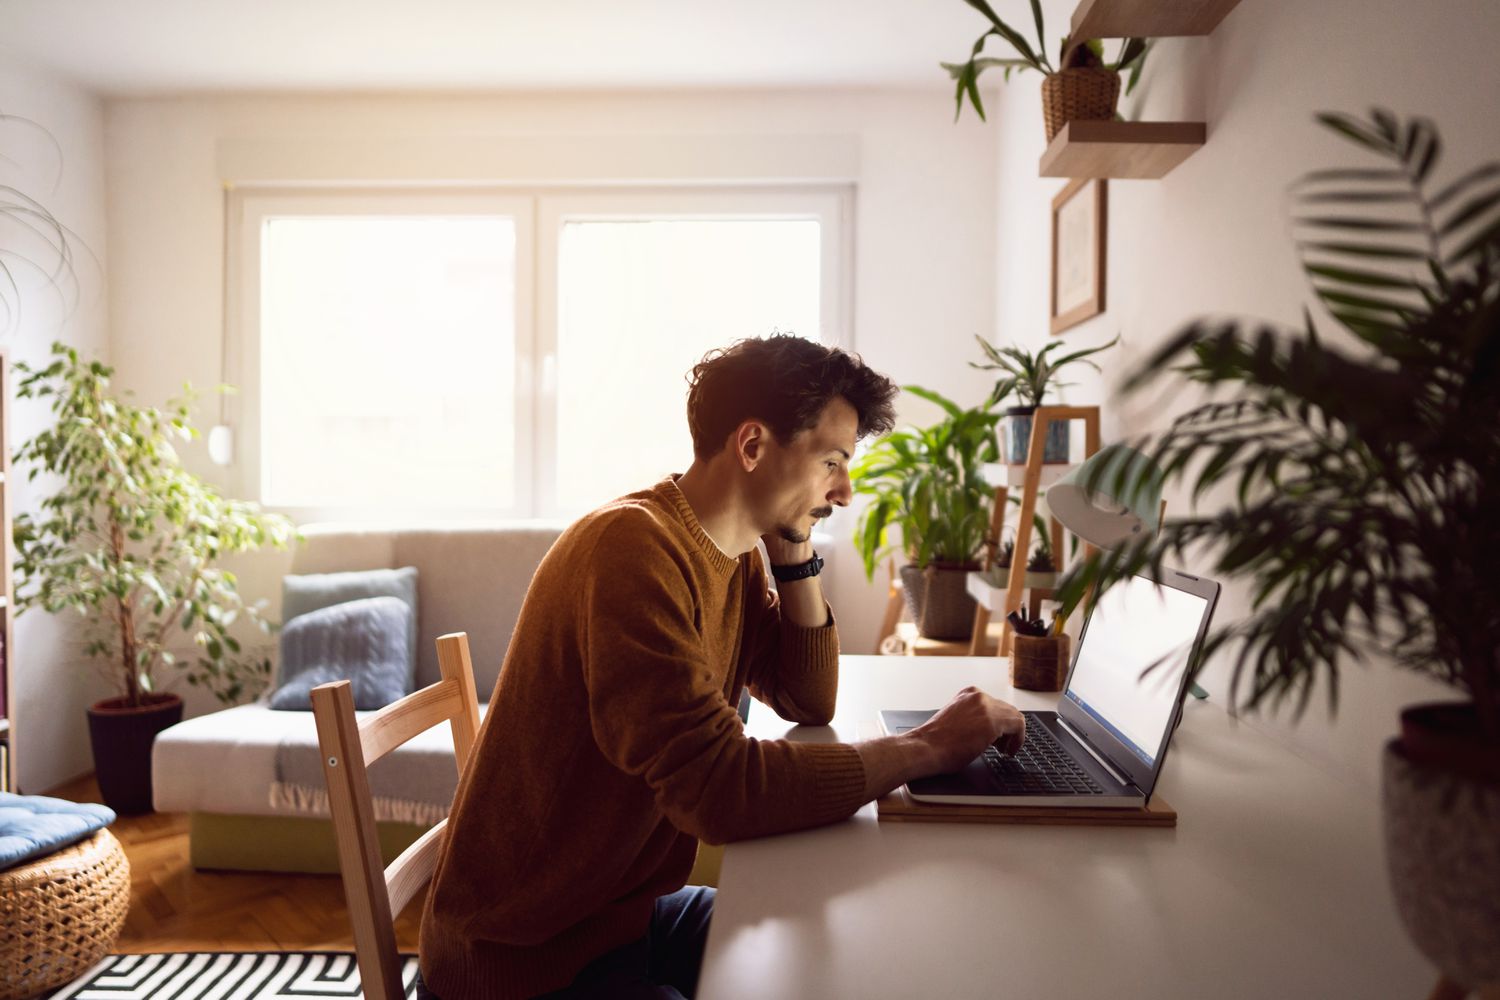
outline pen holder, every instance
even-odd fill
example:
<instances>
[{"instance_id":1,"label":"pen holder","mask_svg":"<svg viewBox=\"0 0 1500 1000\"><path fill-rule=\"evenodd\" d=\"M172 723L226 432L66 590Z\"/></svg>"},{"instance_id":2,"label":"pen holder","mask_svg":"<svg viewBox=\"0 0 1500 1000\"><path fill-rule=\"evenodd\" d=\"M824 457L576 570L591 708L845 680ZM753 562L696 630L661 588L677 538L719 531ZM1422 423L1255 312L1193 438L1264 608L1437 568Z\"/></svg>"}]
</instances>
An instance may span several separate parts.
<instances>
[{"instance_id":1,"label":"pen holder","mask_svg":"<svg viewBox=\"0 0 1500 1000\"><path fill-rule=\"evenodd\" d=\"M1069 661L1069 636L1065 634L1043 637L1030 637L1017 634L1013 638L1013 647L1010 661L1012 686L1019 689L1050 692L1060 691L1063 687Z\"/></svg>"}]
</instances>

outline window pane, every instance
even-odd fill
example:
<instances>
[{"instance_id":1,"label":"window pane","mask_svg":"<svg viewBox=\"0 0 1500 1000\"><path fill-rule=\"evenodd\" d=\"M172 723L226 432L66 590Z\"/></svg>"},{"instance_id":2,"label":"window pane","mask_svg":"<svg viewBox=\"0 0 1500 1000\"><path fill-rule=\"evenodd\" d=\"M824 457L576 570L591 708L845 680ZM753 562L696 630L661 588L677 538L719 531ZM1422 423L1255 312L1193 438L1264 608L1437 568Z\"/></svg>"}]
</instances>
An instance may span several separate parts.
<instances>
[{"instance_id":1,"label":"window pane","mask_svg":"<svg viewBox=\"0 0 1500 1000\"><path fill-rule=\"evenodd\" d=\"M512 508L515 504L515 221L507 217L349 217L268 219L263 233L261 343L262 385L262 499L276 506L367 508Z\"/></svg>"},{"instance_id":2,"label":"window pane","mask_svg":"<svg viewBox=\"0 0 1500 1000\"><path fill-rule=\"evenodd\" d=\"M561 236L559 265L557 498L562 513L579 513L615 497L649 485L668 472L685 471L693 456L686 420L686 374L706 352L744 338L782 331L818 338L820 298L820 224L812 220L695 220L691 221L594 221L565 223Z\"/></svg>"}]
</instances>

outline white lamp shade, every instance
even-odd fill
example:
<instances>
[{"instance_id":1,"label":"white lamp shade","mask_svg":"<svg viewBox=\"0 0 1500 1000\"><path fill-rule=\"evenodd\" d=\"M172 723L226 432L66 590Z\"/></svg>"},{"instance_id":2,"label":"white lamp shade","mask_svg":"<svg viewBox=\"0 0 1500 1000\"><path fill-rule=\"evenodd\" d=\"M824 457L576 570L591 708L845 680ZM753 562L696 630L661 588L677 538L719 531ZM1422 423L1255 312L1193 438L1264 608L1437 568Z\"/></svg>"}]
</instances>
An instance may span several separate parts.
<instances>
[{"instance_id":1,"label":"white lamp shade","mask_svg":"<svg viewBox=\"0 0 1500 1000\"><path fill-rule=\"evenodd\" d=\"M1152 535L1158 530L1163 476L1158 468L1142 453L1125 445L1110 445L1067 474L1047 491L1047 505L1057 521L1080 538L1101 548L1115 549L1139 537Z\"/></svg>"}]
</instances>

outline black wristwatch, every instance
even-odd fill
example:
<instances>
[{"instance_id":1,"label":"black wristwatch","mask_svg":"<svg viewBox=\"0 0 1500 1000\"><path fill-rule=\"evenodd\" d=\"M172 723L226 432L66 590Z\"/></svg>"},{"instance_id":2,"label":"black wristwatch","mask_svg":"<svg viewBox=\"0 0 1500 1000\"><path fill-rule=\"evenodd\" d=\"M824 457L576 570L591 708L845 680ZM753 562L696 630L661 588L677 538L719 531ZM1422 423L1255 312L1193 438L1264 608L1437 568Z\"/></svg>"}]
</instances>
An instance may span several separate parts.
<instances>
[{"instance_id":1,"label":"black wristwatch","mask_svg":"<svg viewBox=\"0 0 1500 1000\"><path fill-rule=\"evenodd\" d=\"M824 565L824 560L814 551L811 559L802 563L782 566L772 565L771 572L775 580L779 582L790 582L809 578L819 575Z\"/></svg>"}]
</instances>

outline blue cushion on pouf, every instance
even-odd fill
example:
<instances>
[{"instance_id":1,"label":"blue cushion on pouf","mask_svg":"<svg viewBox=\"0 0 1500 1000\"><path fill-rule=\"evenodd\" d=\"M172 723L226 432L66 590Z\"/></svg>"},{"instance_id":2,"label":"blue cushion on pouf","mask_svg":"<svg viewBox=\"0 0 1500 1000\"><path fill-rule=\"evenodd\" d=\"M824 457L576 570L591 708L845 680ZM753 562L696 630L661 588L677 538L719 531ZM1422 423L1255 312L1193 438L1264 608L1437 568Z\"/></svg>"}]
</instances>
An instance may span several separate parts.
<instances>
[{"instance_id":1,"label":"blue cushion on pouf","mask_svg":"<svg viewBox=\"0 0 1500 1000\"><path fill-rule=\"evenodd\" d=\"M77 803L50 797L0 792L0 869L9 868L35 857L44 856L85 838L114 821L116 817L114 811L104 805L89 803Z\"/></svg>"},{"instance_id":2,"label":"blue cushion on pouf","mask_svg":"<svg viewBox=\"0 0 1500 1000\"><path fill-rule=\"evenodd\" d=\"M345 602L299 615L284 626L281 635L281 670L284 681L271 698L271 709L311 711L310 691L314 686L342 679L350 680L356 710L377 710L412 692L413 671L407 643L412 620L408 606L397 597L383 596Z\"/></svg>"}]
</instances>

